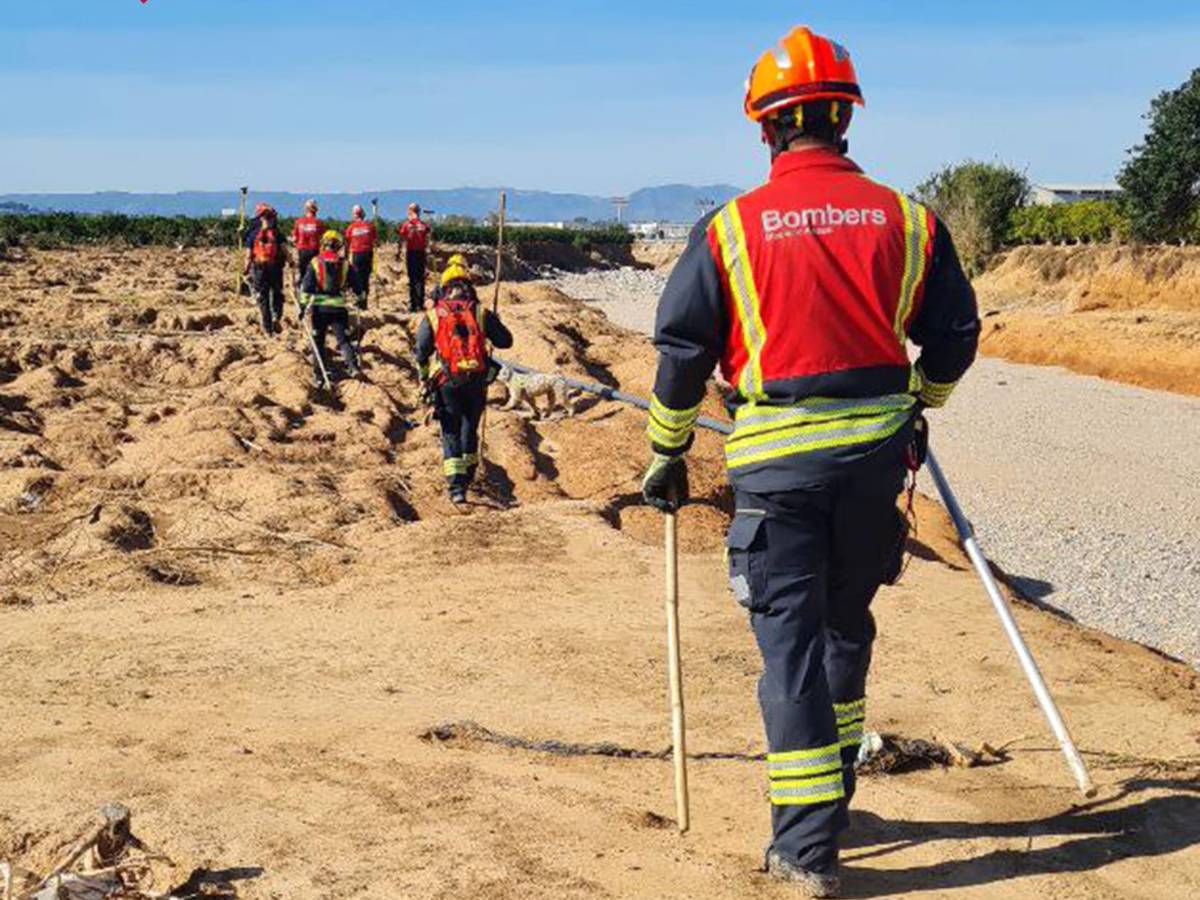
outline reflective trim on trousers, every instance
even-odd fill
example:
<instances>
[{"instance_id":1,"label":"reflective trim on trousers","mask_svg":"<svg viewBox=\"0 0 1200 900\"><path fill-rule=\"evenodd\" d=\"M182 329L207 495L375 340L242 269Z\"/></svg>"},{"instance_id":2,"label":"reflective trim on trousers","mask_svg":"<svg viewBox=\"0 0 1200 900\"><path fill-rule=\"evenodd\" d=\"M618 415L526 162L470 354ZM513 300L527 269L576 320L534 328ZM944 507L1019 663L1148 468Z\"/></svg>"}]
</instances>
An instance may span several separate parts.
<instances>
[{"instance_id":1,"label":"reflective trim on trousers","mask_svg":"<svg viewBox=\"0 0 1200 900\"><path fill-rule=\"evenodd\" d=\"M841 766L840 744L833 744L815 749L782 753L769 754L767 758L769 777L773 779L786 778L790 779L812 777L831 774L840 770Z\"/></svg>"},{"instance_id":2,"label":"reflective trim on trousers","mask_svg":"<svg viewBox=\"0 0 1200 900\"><path fill-rule=\"evenodd\" d=\"M813 805L841 800L845 797L845 792L841 770L833 774L808 779L772 781L770 787L770 798L772 805L778 806L801 805Z\"/></svg>"}]
</instances>

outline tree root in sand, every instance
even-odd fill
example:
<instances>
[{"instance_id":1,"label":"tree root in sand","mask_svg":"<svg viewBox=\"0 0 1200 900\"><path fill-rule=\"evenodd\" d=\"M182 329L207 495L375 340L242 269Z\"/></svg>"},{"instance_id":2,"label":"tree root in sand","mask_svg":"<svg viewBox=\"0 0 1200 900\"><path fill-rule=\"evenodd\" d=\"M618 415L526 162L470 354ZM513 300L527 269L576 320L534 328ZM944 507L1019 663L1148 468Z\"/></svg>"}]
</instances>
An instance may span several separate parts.
<instances>
[{"instance_id":1,"label":"tree root in sand","mask_svg":"<svg viewBox=\"0 0 1200 900\"><path fill-rule=\"evenodd\" d=\"M626 747L611 742L575 743L552 739L539 740L498 733L473 721L458 721L433 726L418 734L422 741L439 744L492 744L508 748L568 757L601 757L628 760L670 760L672 753L670 746L658 751ZM882 735L882 748L857 767L858 773L866 775L897 774L936 767L946 767L955 764L955 753L942 744L918 739L907 739L893 735ZM763 762L767 755L733 752L688 753L689 760L704 761Z\"/></svg>"}]
</instances>

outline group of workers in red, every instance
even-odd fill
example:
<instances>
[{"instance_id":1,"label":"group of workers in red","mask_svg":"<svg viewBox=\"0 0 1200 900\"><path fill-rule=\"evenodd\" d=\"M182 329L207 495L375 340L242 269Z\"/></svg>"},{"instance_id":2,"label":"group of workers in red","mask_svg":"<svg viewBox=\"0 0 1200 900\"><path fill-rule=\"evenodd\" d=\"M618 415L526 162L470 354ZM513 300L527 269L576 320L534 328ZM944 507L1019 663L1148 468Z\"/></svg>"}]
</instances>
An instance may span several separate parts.
<instances>
[{"instance_id":1,"label":"group of workers in red","mask_svg":"<svg viewBox=\"0 0 1200 900\"><path fill-rule=\"evenodd\" d=\"M496 315L480 306L465 257L452 255L430 301L426 303L425 282L432 229L422 218L419 204L410 204L407 219L397 227L397 261L403 254L408 275L410 312L423 314L416 331L416 353L424 400L430 405L443 433L444 469L450 500L462 505L479 465L479 429L486 401L486 390L497 369L490 357L490 347L511 348L513 337ZM315 200L308 200L290 235L296 254L296 305L301 324L311 308L312 385L330 387L325 350L325 336L332 331L349 378L360 376L360 361L350 336L350 312L346 296L352 294L357 311L366 311L379 234L375 223L367 220L362 206L356 205L344 233L325 227ZM246 254L243 270L257 297L265 333L280 334L284 303L284 269L289 257L274 208L261 202L244 240Z\"/></svg>"},{"instance_id":2,"label":"group of workers in red","mask_svg":"<svg viewBox=\"0 0 1200 900\"><path fill-rule=\"evenodd\" d=\"M290 239L295 251L296 285L300 286L325 246L336 244L338 253L346 262L359 307L366 308L379 236L376 224L366 219L364 207L355 205L344 234L327 228L319 216L319 205L311 199L305 202L302 216L295 220ZM258 203L253 222L244 236L245 260L243 274L248 278L259 303L264 331L268 334L279 333L284 303L283 270L289 259L285 239L279 228L277 211L269 204ZM409 205L407 219L397 227L397 260L404 257L409 281L410 312L424 310L426 264L432 233L430 225L422 219L419 203Z\"/></svg>"}]
</instances>

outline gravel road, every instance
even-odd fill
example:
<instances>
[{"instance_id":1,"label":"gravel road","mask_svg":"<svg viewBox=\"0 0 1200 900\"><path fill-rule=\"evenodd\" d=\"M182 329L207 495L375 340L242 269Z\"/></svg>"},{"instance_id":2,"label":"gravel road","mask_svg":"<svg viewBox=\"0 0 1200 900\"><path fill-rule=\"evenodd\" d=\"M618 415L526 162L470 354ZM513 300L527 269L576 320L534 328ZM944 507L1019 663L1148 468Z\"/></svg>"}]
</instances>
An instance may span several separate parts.
<instances>
[{"instance_id":1,"label":"gravel road","mask_svg":"<svg viewBox=\"0 0 1200 900\"><path fill-rule=\"evenodd\" d=\"M975 525L984 551L1014 578L1023 591L1087 625L1151 646L1200 667L1200 399L1140 389L1054 369L981 358L961 385L947 410L931 413L935 447L959 498ZM563 277L557 285L569 295L594 302L620 325L650 333L658 295L667 278L663 272L620 271Z\"/></svg>"}]
</instances>

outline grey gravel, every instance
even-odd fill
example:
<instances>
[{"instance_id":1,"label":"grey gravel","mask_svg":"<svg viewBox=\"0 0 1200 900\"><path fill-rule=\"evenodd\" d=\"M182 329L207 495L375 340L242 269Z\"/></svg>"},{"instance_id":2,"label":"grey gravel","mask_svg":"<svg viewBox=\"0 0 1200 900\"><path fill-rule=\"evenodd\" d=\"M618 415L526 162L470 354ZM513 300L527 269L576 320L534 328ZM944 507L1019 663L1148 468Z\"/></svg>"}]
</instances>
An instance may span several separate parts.
<instances>
[{"instance_id":1,"label":"grey gravel","mask_svg":"<svg viewBox=\"0 0 1200 900\"><path fill-rule=\"evenodd\" d=\"M1023 592L1091 627L1150 646L1200 667L1200 399L1136 388L1055 369L980 358L945 410L931 412L935 449L960 500L976 528L983 551L1013 577ZM620 325L649 334L666 273L623 270L565 277L555 281L566 294L593 302ZM921 489L933 495L933 484L926 480Z\"/></svg>"}]
</instances>

